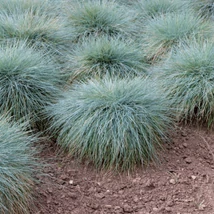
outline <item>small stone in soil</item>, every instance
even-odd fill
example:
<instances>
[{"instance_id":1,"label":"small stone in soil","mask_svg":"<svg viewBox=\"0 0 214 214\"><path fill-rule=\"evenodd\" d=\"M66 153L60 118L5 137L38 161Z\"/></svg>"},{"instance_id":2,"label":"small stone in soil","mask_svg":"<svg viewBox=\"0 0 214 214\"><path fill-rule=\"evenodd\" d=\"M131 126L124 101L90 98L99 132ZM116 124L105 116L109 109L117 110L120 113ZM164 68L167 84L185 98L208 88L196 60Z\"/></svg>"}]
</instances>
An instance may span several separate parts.
<instances>
[{"instance_id":1,"label":"small stone in soil","mask_svg":"<svg viewBox=\"0 0 214 214\"><path fill-rule=\"evenodd\" d=\"M158 212L160 210L156 207L154 207L153 210L154 212Z\"/></svg>"},{"instance_id":2,"label":"small stone in soil","mask_svg":"<svg viewBox=\"0 0 214 214\"><path fill-rule=\"evenodd\" d=\"M148 180L146 184L146 187L144 187L148 190L154 189L155 187L154 183L150 180Z\"/></svg>"},{"instance_id":3,"label":"small stone in soil","mask_svg":"<svg viewBox=\"0 0 214 214\"><path fill-rule=\"evenodd\" d=\"M110 209L112 208L112 205L105 205L105 208Z\"/></svg>"},{"instance_id":4,"label":"small stone in soil","mask_svg":"<svg viewBox=\"0 0 214 214\"><path fill-rule=\"evenodd\" d=\"M61 186L59 186L58 189L61 190L64 188Z\"/></svg>"},{"instance_id":5,"label":"small stone in soil","mask_svg":"<svg viewBox=\"0 0 214 214\"><path fill-rule=\"evenodd\" d=\"M172 208L168 207L167 207L164 209L168 212L172 212Z\"/></svg>"},{"instance_id":6,"label":"small stone in soil","mask_svg":"<svg viewBox=\"0 0 214 214\"><path fill-rule=\"evenodd\" d=\"M78 197L79 196L75 193L68 193L68 196L73 199L77 199Z\"/></svg>"},{"instance_id":7,"label":"small stone in soil","mask_svg":"<svg viewBox=\"0 0 214 214\"><path fill-rule=\"evenodd\" d=\"M47 204L51 203L51 198L48 198L47 200Z\"/></svg>"},{"instance_id":8,"label":"small stone in soil","mask_svg":"<svg viewBox=\"0 0 214 214\"><path fill-rule=\"evenodd\" d=\"M165 196L161 196L160 199L162 201L166 201L166 197Z\"/></svg>"},{"instance_id":9,"label":"small stone in soil","mask_svg":"<svg viewBox=\"0 0 214 214\"><path fill-rule=\"evenodd\" d=\"M176 185L176 183L175 179L170 179L170 181L169 182L174 185L175 183Z\"/></svg>"},{"instance_id":10,"label":"small stone in soil","mask_svg":"<svg viewBox=\"0 0 214 214\"><path fill-rule=\"evenodd\" d=\"M91 193L96 191L96 189L97 188L91 187L88 189L89 190L87 191Z\"/></svg>"},{"instance_id":11,"label":"small stone in soil","mask_svg":"<svg viewBox=\"0 0 214 214\"><path fill-rule=\"evenodd\" d=\"M183 145L179 145L179 148L182 149L184 148Z\"/></svg>"},{"instance_id":12,"label":"small stone in soil","mask_svg":"<svg viewBox=\"0 0 214 214\"><path fill-rule=\"evenodd\" d=\"M97 210L99 207L99 205L97 204L91 204L90 207L95 210Z\"/></svg>"},{"instance_id":13,"label":"small stone in soil","mask_svg":"<svg viewBox=\"0 0 214 214\"><path fill-rule=\"evenodd\" d=\"M55 206L56 205L59 205L59 202L58 201L54 201Z\"/></svg>"},{"instance_id":14,"label":"small stone in soil","mask_svg":"<svg viewBox=\"0 0 214 214\"><path fill-rule=\"evenodd\" d=\"M136 196L135 197L134 195L133 200L136 204L139 200L140 199Z\"/></svg>"},{"instance_id":15,"label":"small stone in soil","mask_svg":"<svg viewBox=\"0 0 214 214\"><path fill-rule=\"evenodd\" d=\"M190 177L194 180L198 177L195 176L193 175Z\"/></svg>"},{"instance_id":16,"label":"small stone in soil","mask_svg":"<svg viewBox=\"0 0 214 214\"><path fill-rule=\"evenodd\" d=\"M187 134L183 132L180 134L184 137L187 137Z\"/></svg>"},{"instance_id":17,"label":"small stone in soil","mask_svg":"<svg viewBox=\"0 0 214 214\"><path fill-rule=\"evenodd\" d=\"M115 206L114 209L117 210L121 209L121 207L119 206Z\"/></svg>"},{"instance_id":18,"label":"small stone in soil","mask_svg":"<svg viewBox=\"0 0 214 214\"><path fill-rule=\"evenodd\" d=\"M67 176L66 175L62 175L61 174L60 179L65 180L67 179Z\"/></svg>"},{"instance_id":19,"label":"small stone in soil","mask_svg":"<svg viewBox=\"0 0 214 214\"><path fill-rule=\"evenodd\" d=\"M69 184L72 185L73 185L74 181L73 180L69 180Z\"/></svg>"},{"instance_id":20,"label":"small stone in soil","mask_svg":"<svg viewBox=\"0 0 214 214\"><path fill-rule=\"evenodd\" d=\"M54 193L53 192L52 188L48 188L48 192L50 193Z\"/></svg>"},{"instance_id":21,"label":"small stone in soil","mask_svg":"<svg viewBox=\"0 0 214 214\"><path fill-rule=\"evenodd\" d=\"M139 177L134 179L133 178L133 183L139 183L141 180L141 178Z\"/></svg>"},{"instance_id":22,"label":"small stone in soil","mask_svg":"<svg viewBox=\"0 0 214 214\"><path fill-rule=\"evenodd\" d=\"M188 145L187 144L187 143L184 143L183 145L186 149Z\"/></svg>"},{"instance_id":23,"label":"small stone in soil","mask_svg":"<svg viewBox=\"0 0 214 214\"><path fill-rule=\"evenodd\" d=\"M96 192L95 197L100 199L105 198L105 195L101 193L99 193L101 194L97 193Z\"/></svg>"},{"instance_id":24,"label":"small stone in soil","mask_svg":"<svg viewBox=\"0 0 214 214\"><path fill-rule=\"evenodd\" d=\"M185 157L185 162L188 164L192 163L192 162L191 158L187 157L186 159Z\"/></svg>"},{"instance_id":25,"label":"small stone in soil","mask_svg":"<svg viewBox=\"0 0 214 214\"><path fill-rule=\"evenodd\" d=\"M126 203L123 207L124 212L131 213L133 212L133 208L127 204Z\"/></svg>"}]
</instances>

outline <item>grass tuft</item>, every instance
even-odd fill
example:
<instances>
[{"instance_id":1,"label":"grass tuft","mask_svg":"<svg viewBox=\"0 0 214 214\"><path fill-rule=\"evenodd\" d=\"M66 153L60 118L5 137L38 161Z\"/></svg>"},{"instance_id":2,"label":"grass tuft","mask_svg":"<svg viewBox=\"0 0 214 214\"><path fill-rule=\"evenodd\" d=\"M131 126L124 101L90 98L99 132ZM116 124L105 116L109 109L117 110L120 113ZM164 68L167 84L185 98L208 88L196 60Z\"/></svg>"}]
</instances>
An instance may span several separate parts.
<instances>
[{"instance_id":1,"label":"grass tuft","mask_svg":"<svg viewBox=\"0 0 214 214\"><path fill-rule=\"evenodd\" d=\"M70 67L71 72L67 72L72 80L76 78L80 79L84 78L97 77L102 77L106 75L113 77L116 76L121 77L141 75L146 73L147 63L146 65L145 59L142 52L136 45L131 42L127 40L121 40L121 38L110 38L105 36L95 39L85 40L82 44L78 45L69 58L70 58L68 67Z\"/></svg>"},{"instance_id":2,"label":"grass tuft","mask_svg":"<svg viewBox=\"0 0 214 214\"><path fill-rule=\"evenodd\" d=\"M47 113L51 119L52 123L51 128L54 133L58 133L57 142L63 149L68 149L70 154L75 156L81 160L88 158L94 163L97 168L112 168L118 170L129 170L140 164L145 164L150 160L156 160L156 146L160 146L161 143L166 137L165 131L170 127L171 119L170 110L168 107L168 102L153 83L147 79L137 77L131 80L125 79L117 79L111 80L107 78L99 81L94 80L84 83L75 85L72 89L64 94L64 98L60 99L59 102L51 106L47 107Z\"/></svg>"},{"instance_id":3,"label":"grass tuft","mask_svg":"<svg viewBox=\"0 0 214 214\"><path fill-rule=\"evenodd\" d=\"M40 111L47 105L53 102L56 98L59 93L58 85L60 82L59 73L56 67L56 63L53 63L52 58L41 52L36 51L34 48L30 47L24 42L15 42L13 43L8 43L5 47L4 45L0 46L0 113L8 112L8 114L16 120L20 120L24 117L26 121L37 121L39 117Z\"/></svg>"},{"instance_id":4,"label":"grass tuft","mask_svg":"<svg viewBox=\"0 0 214 214\"><path fill-rule=\"evenodd\" d=\"M200 16L206 19L210 19L214 20L214 0L191 0L187 1L192 9Z\"/></svg>"},{"instance_id":5,"label":"grass tuft","mask_svg":"<svg viewBox=\"0 0 214 214\"><path fill-rule=\"evenodd\" d=\"M201 18L196 16L192 13L182 13L176 14L168 13L168 14L161 16L155 18L149 21L145 27L145 34L143 39L144 49L150 59L154 59L158 58L162 56L174 48L188 42L192 39L211 36L211 26L208 22L204 22Z\"/></svg>"},{"instance_id":6,"label":"grass tuft","mask_svg":"<svg viewBox=\"0 0 214 214\"><path fill-rule=\"evenodd\" d=\"M180 2L182 1L177 0L171 1L173 0L140 0L135 3L135 7L138 14L138 19L141 19L139 20L144 21L155 18L155 17L169 13L176 13L181 12L181 11L183 8L183 3Z\"/></svg>"},{"instance_id":7,"label":"grass tuft","mask_svg":"<svg viewBox=\"0 0 214 214\"><path fill-rule=\"evenodd\" d=\"M214 119L214 108L213 110L214 102L214 44L208 42L199 42L201 43L192 42L189 46L185 46L181 49L175 54L163 65L162 69L163 71L161 76L164 84L165 90L172 101L173 105L177 108L179 115L179 120L187 122L196 122L199 124L205 123L209 126L213 125Z\"/></svg>"},{"instance_id":8,"label":"grass tuft","mask_svg":"<svg viewBox=\"0 0 214 214\"><path fill-rule=\"evenodd\" d=\"M45 13L50 14L51 11L49 10L51 7L49 0L1 0L0 3L1 7L1 11L3 11L7 13L8 15L12 15L14 13L20 13L20 14L30 10L31 12L35 14L39 13L43 14Z\"/></svg>"},{"instance_id":9,"label":"grass tuft","mask_svg":"<svg viewBox=\"0 0 214 214\"><path fill-rule=\"evenodd\" d=\"M14 10L12 14L9 13L3 10L0 13L0 43L3 43L8 40L26 40L33 45L37 45L39 49L52 50L53 52L57 52L64 48L68 46L70 34L66 32L64 24L64 20L59 16L50 16L47 12L41 13L41 10L36 11L29 9L24 12L20 12L23 10Z\"/></svg>"},{"instance_id":10,"label":"grass tuft","mask_svg":"<svg viewBox=\"0 0 214 214\"><path fill-rule=\"evenodd\" d=\"M30 206L32 206L32 197L31 193L34 179L33 179L32 175L38 165L34 156L36 153L36 151L32 144L37 141L36 137L29 136L27 132L22 130L22 127L17 124L10 124L6 118L0 116L0 175L0 214L30 214Z\"/></svg>"},{"instance_id":11,"label":"grass tuft","mask_svg":"<svg viewBox=\"0 0 214 214\"><path fill-rule=\"evenodd\" d=\"M68 7L67 11L68 21L68 25L71 29L75 41L92 35L93 36L107 35L112 36L118 35L129 36L133 34L134 30L134 26L133 21L135 14L130 14L131 10L123 6L118 4L114 1L102 0L104 1L96 0L89 1L82 1L78 3L72 4Z\"/></svg>"}]
</instances>

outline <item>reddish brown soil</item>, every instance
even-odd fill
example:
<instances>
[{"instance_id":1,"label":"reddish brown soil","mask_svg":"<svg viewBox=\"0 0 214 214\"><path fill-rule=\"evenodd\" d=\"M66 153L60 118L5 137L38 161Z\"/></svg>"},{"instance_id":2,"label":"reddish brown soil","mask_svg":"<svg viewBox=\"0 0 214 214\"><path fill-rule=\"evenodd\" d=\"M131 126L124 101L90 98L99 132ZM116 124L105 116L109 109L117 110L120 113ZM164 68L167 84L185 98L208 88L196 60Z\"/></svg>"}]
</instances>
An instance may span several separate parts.
<instances>
[{"instance_id":1,"label":"reddish brown soil","mask_svg":"<svg viewBox=\"0 0 214 214\"><path fill-rule=\"evenodd\" d=\"M54 144L48 145L41 157L49 164L44 170L47 176L40 177L40 183L36 188L36 204L37 210L33 214L111 214L123 213L144 214L166 214L170 213L175 214L214 214L214 133L209 133L205 131L189 127L177 128L171 136L172 140L171 145L165 145L164 150L161 154L161 163L157 166L152 165L146 168L138 169L129 174L118 174L106 172L98 172L90 165L78 163L70 158L55 155L57 151Z\"/></svg>"}]
</instances>

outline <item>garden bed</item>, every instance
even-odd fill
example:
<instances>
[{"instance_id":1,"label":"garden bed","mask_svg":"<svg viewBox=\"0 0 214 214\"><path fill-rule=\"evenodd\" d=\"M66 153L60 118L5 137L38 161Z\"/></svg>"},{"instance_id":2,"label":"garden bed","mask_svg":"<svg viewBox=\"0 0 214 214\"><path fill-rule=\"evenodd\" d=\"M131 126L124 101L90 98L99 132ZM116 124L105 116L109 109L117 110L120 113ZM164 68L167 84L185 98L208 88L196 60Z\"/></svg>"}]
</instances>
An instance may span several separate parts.
<instances>
[{"instance_id":1,"label":"garden bed","mask_svg":"<svg viewBox=\"0 0 214 214\"><path fill-rule=\"evenodd\" d=\"M32 214L84 214L88 213L99 214L129 213L142 214L153 214L157 213L162 214L168 213L179 214L209 214L214 213L214 186L213 182L214 174L214 134L194 127L186 127L180 126L173 132L170 144L164 146L164 150L160 156L162 161L158 166L150 165L149 167L139 168L128 174L126 173L117 174L104 171L96 171L92 164L88 163L81 164L76 161L64 155L58 155L58 150L54 144L48 142L46 148L41 155L42 160L46 161L49 165L43 169L46 176L40 177L40 183L36 187L36 210Z\"/></svg>"},{"instance_id":2,"label":"garden bed","mask_svg":"<svg viewBox=\"0 0 214 214\"><path fill-rule=\"evenodd\" d=\"M213 189L214 165L214 39L213 35L214 0L187 0L183 1L173 0L141 0L137 1L117 0L65 0L61 1L45 0L1 0L0 23L0 153L0 214L112 214L116 213L157 214L214 214L214 193ZM186 126L180 124L196 124Z\"/></svg>"}]
</instances>

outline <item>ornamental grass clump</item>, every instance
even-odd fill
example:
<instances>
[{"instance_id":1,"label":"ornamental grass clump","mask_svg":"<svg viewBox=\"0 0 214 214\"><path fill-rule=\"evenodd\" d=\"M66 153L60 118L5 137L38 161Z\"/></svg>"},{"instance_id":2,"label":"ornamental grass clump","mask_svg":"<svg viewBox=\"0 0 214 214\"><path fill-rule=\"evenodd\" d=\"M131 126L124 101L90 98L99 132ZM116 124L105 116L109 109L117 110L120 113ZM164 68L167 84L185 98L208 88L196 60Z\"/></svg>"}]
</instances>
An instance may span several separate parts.
<instances>
[{"instance_id":1,"label":"ornamental grass clump","mask_svg":"<svg viewBox=\"0 0 214 214\"><path fill-rule=\"evenodd\" d=\"M86 83L77 84L69 91L64 94L64 98L61 98L57 103L47 107L47 113L51 119L51 129L53 133L57 133L57 142L63 149L68 150L71 155L75 156L81 160L87 158L93 162L97 168L110 168L118 170L129 170L140 164L145 164L150 160L156 160L156 148L159 147L162 141L166 140L166 133L172 123L171 112L168 106L168 102L154 83L144 78L137 77L133 79L113 79L91 80Z\"/></svg>"},{"instance_id":2,"label":"ornamental grass clump","mask_svg":"<svg viewBox=\"0 0 214 214\"><path fill-rule=\"evenodd\" d=\"M191 8L198 14L204 18L206 19L210 19L214 20L214 0L188 0L187 2L189 3L190 7Z\"/></svg>"},{"instance_id":3,"label":"ornamental grass clump","mask_svg":"<svg viewBox=\"0 0 214 214\"><path fill-rule=\"evenodd\" d=\"M58 53L66 48L69 44L70 35L66 32L63 19L59 16L50 16L47 12L42 13L39 11L34 11L29 9L22 13L18 9L11 14L10 14L4 10L0 11L0 43L4 43L11 40L27 40L30 44L35 45L40 49L42 49L50 51L50 50L54 53Z\"/></svg>"},{"instance_id":4,"label":"ornamental grass clump","mask_svg":"<svg viewBox=\"0 0 214 214\"><path fill-rule=\"evenodd\" d=\"M0 214L30 214L30 207L32 207L32 189L34 181L33 174L40 165L36 162L35 154L37 153L33 145L38 139L34 136L29 136L27 132L23 131L23 127L17 124L10 124L5 117L0 116L0 181Z\"/></svg>"},{"instance_id":5,"label":"ornamental grass clump","mask_svg":"<svg viewBox=\"0 0 214 214\"><path fill-rule=\"evenodd\" d=\"M180 2L182 1L176 0L173 1L169 0L140 0L135 3L135 7L138 14L138 19L140 19L142 21L146 21L150 19L157 17L155 16L163 15L169 13L176 13L181 12L181 11L183 8L183 3Z\"/></svg>"},{"instance_id":6,"label":"ornamental grass clump","mask_svg":"<svg viewBox=\"0 0 214 214\"><path fill-rule=\"evenodd\" d=\"M51 10L51 5L49 1L50 0L0 0L0 5L1 11L3 11L10 15L14 13L23 13L29 10L36 14L39 13L47 13L47 14L51 13L50 8Z\"/></svg>"},{"instance_id":7,"label":"ornamental grass clump","mask_svg":"<svg viewBox=\"0 0 214 214\"><path fill-rule=\"evenodd\" d=\"M61 82L60 80L60 76L55 63L53 63L52 58L46 54L40 51L36 50L32 47L30 47L24 42L13 42L6 45L1 45L0 48L0 113L8 112L8 115L17 121L24 118L26 121L30 121L33 123L39 119L40 111L47 105L53 102L58 97L59 91L58 87Z\"/></svg>"},{"instance_id":8,"label":"ornamental grass clump","mask_svg":"<svg viewBox=\"0 0 214 214\"><path fill-rule=\"evenodd\" d=\"M67 74L70 78L70 80L79 79L85 79L93 77L97 77L101 78L106 75L113 77L116 76L121 77L141 75L146 73L147 65L145 58L142 52L139 47L132 42L127 40L121 40L121 38L110 38L106 36L102 36L102 37L94 39L94 38L87 40L77 46L68 58L70 58L68 68L69 66L70 72L67 72Z\"/></svg>"},{"instance_id":9,"label":"ornamental grass clump","mask_svg":"<svg viewBox=\"0 0 214 214\"><path fill-rule=\"evenodd\" d=\"M198 124L207 124L207 126L211 126L214 121L214 108L213 110L214 102L214 44L209 42L199 42L201 43L192 42L189 46L185 46L181 49L168 60L162 67L161 79L162 79L165 90L173 104L177 108L178 116L181 121L190 122L195 122Z\"/></svg>"},{"instance_id":10,"label":"ornamental grass clump","mask_svg":"<svg viewBox=\"0 0 214 214\"><path fill-rule=\"evenodd\" d=\"M74 41L78 41L81 39L92 35L93 36L107 35L112 36L118 35L127 36L125 37L132 35L135 31L135 27L133 21L135 14L132 14L131 10L123 6L118 4L114 1L102 0L104 1L96 0L92 0L90 1L84 1L77 3L71 4L67 9L67 13L68 19L67 26L71 29L71 33Z\"/></svg>"},{"instance_id":11,"label":"ornamental grass clump","mask_svg":"<svg viewBox=\"0 0 214 214\"><path fill-rule=\"evenodd\" d=\"M189 13L185 12L186 13L169 13L165 15L159 16L155 18L150 20L147 24L144 29L143 47L149 59L154 59L163 57L167 53L174 48L188 42L192 39L198 39L204 37L204 38L212 36L212 29L210 23L203 21L201 18L190 12Z\"/></svg>"}]
</instances>

